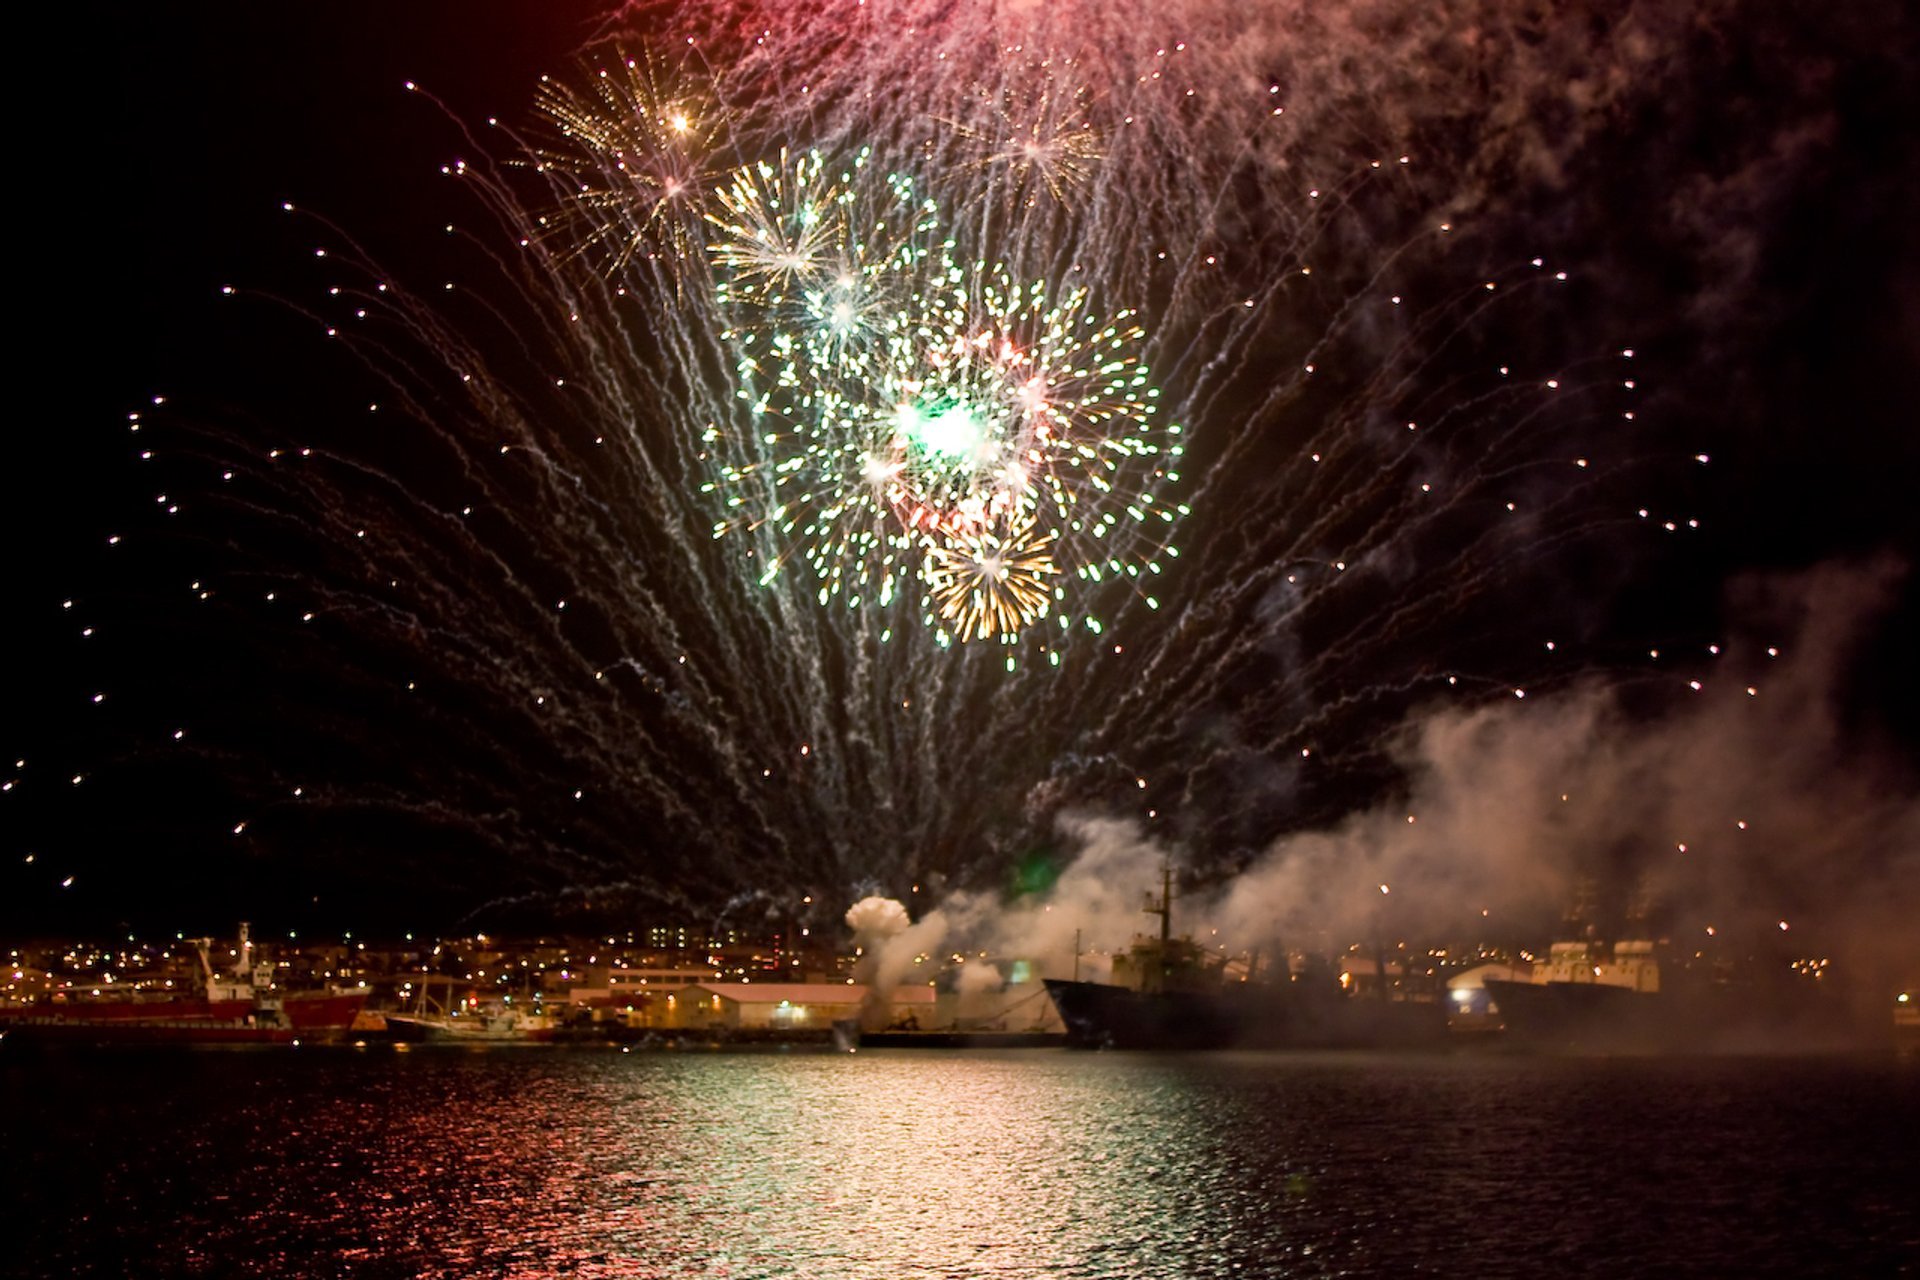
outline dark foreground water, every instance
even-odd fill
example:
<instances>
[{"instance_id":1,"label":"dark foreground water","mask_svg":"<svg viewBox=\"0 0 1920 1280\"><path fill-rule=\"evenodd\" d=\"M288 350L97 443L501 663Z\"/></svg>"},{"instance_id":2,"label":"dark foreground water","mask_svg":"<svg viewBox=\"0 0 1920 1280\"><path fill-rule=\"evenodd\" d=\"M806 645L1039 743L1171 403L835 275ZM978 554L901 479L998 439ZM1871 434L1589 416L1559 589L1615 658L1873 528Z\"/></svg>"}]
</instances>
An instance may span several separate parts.
<instances>
[{"instance_id":1,"label":"dark foreground water","mask_svg":"<svg viewBox=\"0 0 1920 1280\"><path fill-rule=\"evenodd\" d=\"M0 1063L0 1272L23 1275L764 1277L1667 1276L1871 1276L1920 1273L1920 1063L1887 1061L1568 1060L1477 1057L870 1052L855 1056L523 1050L300 1051L54 1054Z\"/></svg>"}]
</instances>

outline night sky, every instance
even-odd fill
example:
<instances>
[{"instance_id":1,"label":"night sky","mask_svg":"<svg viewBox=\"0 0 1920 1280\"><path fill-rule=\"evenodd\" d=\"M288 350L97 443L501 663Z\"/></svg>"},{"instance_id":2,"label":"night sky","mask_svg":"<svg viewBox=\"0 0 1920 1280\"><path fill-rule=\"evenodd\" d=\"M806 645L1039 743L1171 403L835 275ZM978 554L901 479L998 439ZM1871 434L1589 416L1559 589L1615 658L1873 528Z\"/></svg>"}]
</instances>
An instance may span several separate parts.
<instances>
[{"instance_id":1,"label":"night sky","mask_svg":"<svg viewBox=\"0 0 1920 1280\"><path fill-rule=\"evenodd\" d=\"M222 410L303 400L311 353L287 325L260 336L220 319L217 288L231 279L272 281L297 251L272 216L285 199L313 200L374 244L430 239L413 203L429 199L447 138L428 109L402 89L408 77L430 78L449 100L478 112L525 113L540 71L563 65L588 33L598 5L112 5L79 24L46 31L46 47L84 71L85 90L28 81L61 101L27 145L35 167L64 192L45 250L24 265L50 312L26 363L68 367L58 393L34 403L42 429L20 442L29 465L6 469L9 541L40 550L18 562L7 717L12 757L56 755L64 766L96 755L104 740L71 713L94 669L60 605L84 582L100 582L100 546L152 493L130 467L125 418L159 392L190 388L202 405ZM261 885L221 893L209 882L236 872L223 851L130 811L105 815L105 830L76 838L111 867L148 867L136 890L87 907L65 905L34 870L6 891L8 922L31 928L56 922L109 922L116 913L170 927L174 915L215 923L246 907ZM27 854L57 845L68 815L36 809L6 818L11 877ZM161 777L139 785L133 803L163 803L176 779ZM181 656L165 637L144 634L134 648L157 639L163 666ZM211 853L220 870L209 878L186 865ZM280 894L268 876L266 901L297 904L300 893ZM152 911L135 910L149 892Z\"/></svg>"},{"instance_id":2,"label":"night sky","mask_svg":"<svg viewBox=\"0 0 1920 1280\"><path fill-rule=\"evenodd\" d=\"M15 314L31 317L5 473L10 586L0 921L6 928L223 928L235 918L375 929L782 911L790 900L1039 882L1114 843L1173 850L1205 880L1339 906L1345 879L1419 882L1442 929L1504 884L1556 899L1572 870L1651 875L1678 902L1769 917L1804 906L1834 934L1863 923L1861 901L1912 904L1920 756L1920 431L1920 273L1915 30L1895 6L1700 4L1665 19L1611 4L1272 13L1245 37L1208 5L1192 5L1193 58L1267 76L1306 125L1217 192L1202 240L1251 279L1272 268L1312 181L1358 192L1309 247L1330 265L1250 329L1193 332L1234 358L1225 375L1183 349L1148 349L1190 425L1200 494L1162 608L1120 604L1096 645L1016 649L888 637L801 589L766 605L735 543L706 538L689 453L650 444L658 469L612 461L580 483L580 514L555 515L551 473L492 471L477 409L418 433L347 416L380 390L371 370L320 339L328 279L312 248L352 240L418 290L484 275L483 258L440 230L452 220L507 254L439 166L479 154L460 128L531 124L538 76L572 74L595 4L111 5L41 39L15 200ZM514 298L428 300L518 398L549 458L583 421ZM1446 298L1483 277L1522 281L1536 252L1571 280L1426 334L1370 317L1383 295ZM1568 377L1577 408L1517 409L1475 382L1498 364ZM610 308L655 369L692 308L670 296ZM818 75L907 37L864 33L812 5ZM216 480L229 461L318 442L312 480ZM632 387L600 398L596 421L673 432L672 398ZM1173 328L1187 279L1150 265L1108 271ZM496 554L530 597L568 600L566 626L530 617L459 546ZM757 27L746 7L715 7L704 48L716 66ZM501 506L467 543L444 540L436 517L480 491ZM1463 495L1435 517L1410 515L1402 489L1429 474ZM1329 366L1276 410L1261 403L1309 347ZM926 24L957 49L996 43L979 16ZM1457 216L1461 248L1403 251L1420 226ZM1173 162L1132 185L1172 224ZM1578 818L1542 818L1533 801L1566 790L1591 800ZM356 520L390 553L379 575L359 572ZM1433 421L1433 456L1404 453L1402 418ZM1367 156L1416 156L1408 178L1365 178ZM1723 838L1735 823L1777 833L1751 853ZM1707 851L1697 873L1655 859L1677 844ZM894 143L943 126L895 119L875 131ZM446 346L386 344L417 370ZM588 710L574 663L614 701ZM1084 26L1106 31L1121 6L1095 5ZM1164 135L1203 127L1170 109Z\"/></svg>"}]
</instances>

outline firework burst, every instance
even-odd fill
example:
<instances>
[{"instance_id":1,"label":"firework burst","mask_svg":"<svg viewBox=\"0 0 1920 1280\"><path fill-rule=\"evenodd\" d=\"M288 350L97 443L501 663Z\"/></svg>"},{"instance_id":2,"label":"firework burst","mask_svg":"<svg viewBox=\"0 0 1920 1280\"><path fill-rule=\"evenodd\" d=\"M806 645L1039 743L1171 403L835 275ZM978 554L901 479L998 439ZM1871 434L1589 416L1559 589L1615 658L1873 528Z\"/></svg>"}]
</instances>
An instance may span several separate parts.
<instances>
[{"instance_id":1,"label":"firework burst","mask_svg":"<svg viewBox=\"0 0 1920 1280\"><path fill-rule=\"evenodd\" d=\"M1421 167L1366 140L1408 132L1367 102L1392 84L1320 85L1280 38L1261 44L1232 6L1188 6L1179 22L1040 6L726 6L676 13L647 47L690 50L681 61L606 48L539 89L537 125L450 165L462 259L413 290L330 227L303 222L314 290L280 290L371 389L332 419L241 431L150 413L141 444L178 430L164 512L189 492L197 614L174 620L197 652L275 654L226 739L247 840L300 849L318 809L392 815L491 853L503 885L611 883L820 886L993 866L1073 806L1116 806L1229 856L1340 803L1343 777L1379 778L1378 736L1414 698L1512 688L1542 665L1458 638L1506 635L1563 549L1648 509L1686 537L1686 515L1622 496L1623 459L1651 457L1627 359L1558 324L1561 268L1452 212L1498 155ZM245 745L255 717L313 728L275 755ZM341 704L373 707L382 740L342 750ZM224 730L209 722L184 740L212 752Z\"/></svg>"},{"instance_id":2,"label":"firework burst","mask_svg":"<svg viewBox=\"0 0 1920 1280\"><path fill-rule=\"evenodd\" d=\"M1089 91L1046 67L1037 67L1028 82L980 88L975 112L942 121L955 141L978 152L974 159L960 161L963 169L975 171L981 181L982 197L997 189L1007 202L1032 209L1044 199L1071 208L1090 188L1094 172L1105 153L1088 108Z\"/></svg>"},{"instance_id":3,"label":"firework burst","mask_svg":"<svg viewBox=\"0 0 1920 1280\"><path fill-rule=\"evenodd\" d=\"M937 204L897 173L875 184L859 159L834 180L816 155L748 169L727 187L713 257L750 425L745 461L723 465L711 488L736 509L715 530L771 527L787 540L761 581L770 582L797 549L818 580L821 599L890 605L903 582L924 577L928 554L964 561L982 538L1016 521L1047 529L1051 563L1080 580L1161 573L1160 553L1182 507L1160 499L1159 488L1178 479L1181 427L1157 421L1157 396L1139 354L1145 335L1128 310L1104 320L1091 309L1086 286L1058 293L1043 280L1021 280L1004 264L966 258L940 227ZM1044 614L1024 592L1021 608L992 610L1008 640ZM1060 590L1059 624L1068 629L1083 608ZM937 629L954 614L942 606L923 615ZM990 635L968 624L956 632L963 639Z\"/></svg>"},{"instance_id":4,"label":"firework burst","mask_svg":"<svg viewBox=\"0 0 1920 1280\"><path fill-rule=\"evenodd\" d=\"M1051 554L1056 532L1040 533L1031 517L1021 517L988 528L974 527L937 540L929 547L925 575L930 594L943 619L961 640L1013 636L1046 614L1051 597L1050 584L1059 571Z\"/></svg>"},{"instance_id":5,"label":"firework burst","mask_svg":"<svg viewBox=\"0 0 1920 1280\"><path fill-rule=\"evenodd\" d=\"M817 151L791 157L783 150L776 160L742 167L715 194L716 210L707 215L717 237L710 248L714 264L725 273L729 295L778 309L793 292L854 271L861 251L847 208L854 194L826 172L826 162Z\"/></svg>"},{"instance_id":6,"label":"firework burst","mask_svg":"<svg viewBox=\"0 0 1920 1280\"><path fill-rule=\"evenodd\" d=\"M543 126L528 143L522 162L551 179L558 197L547 212L534 215L544 231L576 252L595 256L609 273L623 273L636 259L662 250L681 260L698 251L698 217L710 179L709 165L724 137L719 110L696 87L698 80L684 71L671 76L651 59L617 53L577 80L542 76L534 104Z\"/></svg>"}]
</instances>

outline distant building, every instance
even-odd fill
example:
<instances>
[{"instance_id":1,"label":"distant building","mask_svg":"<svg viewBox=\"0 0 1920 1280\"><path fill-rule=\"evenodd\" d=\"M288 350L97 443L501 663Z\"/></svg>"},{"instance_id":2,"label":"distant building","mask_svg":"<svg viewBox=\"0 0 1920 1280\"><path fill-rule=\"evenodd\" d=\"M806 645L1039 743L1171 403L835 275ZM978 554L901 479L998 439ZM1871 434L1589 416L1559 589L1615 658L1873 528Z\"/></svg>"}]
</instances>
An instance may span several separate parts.
<instances>
[{"instance_id":1,"label":"distant building","mask_svg":"<svg viewBox=\"0 0 1920 1280\"><path fill-rule=\"evenodd\" d=\"M721 973L711 968L635 967L595 967L578 976L579 981L550 984L548 997L579 1007L603 1009L640 1009L650 1003L659 1005L661 997L698 984L711 984L721 980Z\"/></svg>"}]
</instances>

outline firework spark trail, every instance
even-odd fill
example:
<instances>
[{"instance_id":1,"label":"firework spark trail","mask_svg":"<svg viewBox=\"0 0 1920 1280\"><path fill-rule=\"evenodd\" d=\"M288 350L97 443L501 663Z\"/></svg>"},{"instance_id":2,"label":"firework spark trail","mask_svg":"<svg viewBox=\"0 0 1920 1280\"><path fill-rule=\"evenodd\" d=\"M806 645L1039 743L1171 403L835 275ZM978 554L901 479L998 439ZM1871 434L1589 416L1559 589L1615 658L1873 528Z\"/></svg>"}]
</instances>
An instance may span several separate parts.
<instances>
[{"instance_id":1,"label":"firework spark trail","mask_svg":"<svg viewBox=\"0 0 1920 1280\"><path fill-rule=\"evenodd\" d=\"M712 879L714 888L829 886L994 864L1070 804L1188 806L1195 839L1255 840L1232 804L1245 761L1359 734L1450 673L1448 653L1417 653L1600 523L1593 474L1532 482L1603 407L1605 376L1547 393L1538 367L1500 378L1483 346L1504 312L1554 304L1543 287L1486 289L1469 237L1437 230L1456 200L1444 164L1359 144L1395 132L1378 83L1350 83L1245 37L1231 6L1192 5L1157 23L1120 6L1006 7L964 20L939 5L873 5L864 10L707 6L612 41L540 88L540 120L468 135L448 174L481 211L453 237L473 266L456 290L410 293L333 228L323 228L335 293L302 308L384 383L377 429L348 428L310 459L237 436L202 445L243 478L227 508L240 523L276 527L293 563L248 562L243 581L291 583L329 637L419 721L358 784L308 781L309 794L466 823L525 867L524 883ZM969 523L926 550L886 523L902 510L807 472L847 440L793 447L823 405L879 440L906 391L900 349L972 397L1005 370L953 341L1085 317L1129 343L1157 398L1153 423L1191 429L1192 456L1097 451L1057 483L1095 502L1109 477L1148 514L1190 504L1193 517L1142 531L1120 522L1114 572L1078 577L1068 503ZM928 480L925 507L962 506L978 477ZM843 301L879 336L854 339L818 327ZM1490 512L1520 476L1526 533ZM808 226L788 222L799 190L815 191L827 216ZM842 606L861 572L867 598L892 571L897 599ZM1131 412L1094 379L1083 416ZM475 732L486 741L436 763L435 740ZM280 690L286 715L313 717L298 690ZM783 397L770 429L750 403ZM940 612L962 643L937 643ZM827 529L807 553L795 530Z\"/></svg>"},{"instance_id":2,"label":"firework spark trail","mask_svg":"<svg viewBox=\"0 0 1920 1280\"><path fill-rule=\"evenodd\" d=\"M1347 404L1331 416L1320 434L1328 444L1355 430L1371 410L1399 401L1406 387L1389 385L1391 379L1403 384L1417 382L1424 363L1435 358L1436 344L1431 332L1414 331L1402 339L1402 349L1387 356L1369 385L1356 390ZM1312 548L1334 539L1325 536L1340 530L1343 513L1349 510L1378 511L1385 495L1379 485L1361 484L1292 525L1298 533L1291 544L1269 550L1271 562L1284 564L1310 556ZM1240 669L1241 641L1235 638L1224 641L1221 651L1209 661L1204 654L1198 662L1192 653L1183 653L1178 664L1186 669L1183 679L1139 682L1137 689L1194 692L1197 685L1211 693L1228 687ZM1300 395L1297 381L1283 380L1265 409L1248 416L1245 428L1233 434L1222 464L1234 463L1233 452L1256 452L1262 428L1277 418ZM1356 559L1384 544L1418 535L1424 521L1403 519L1407 512L1404 499L1375 517L1368 537L1345 540ZM1244 323L1208 343L1208 372L1242 373L1252 350L1257 323ZM1164 723L1165 704L1181 698L1181 692L1172 692L1159 706L1143 706L1139 697L1110 702L1111 713L1096 730L1082 736L1093 741L1117 735L1117 727L1131 721L1154 724ZM1224 178L1212 183L1198 183L1199 190L1183 192L1180 200L1163 191L1136 192L1127 207L1135 211L1143 207L1165 212L1196 207L1211 191L1217 204L1218 193L1227 189L1230 180ZM1456 609L1502 579L1502 572L1491 559L1476 563L1472 549L1461 557L1469 571L1453 580L1454 598L1449 608ZM1380 281L1399 254L1416 241L1410 238L1401 249L1392 251L1364 287L1352 288L1328 323L1327 331L1317 340L1314 351L1336 341L1355 303ZM1096 242L1103 250L1128 240L1100 202L1108 195L1108 188L1098 186L1089 201L1096 211L1081 246ZM1208 411L1230 396L1231 377L1222 377L1209 388L1204 375L1195 379L1194 402L1204 402L1206 409L1194 411L1194 417L1218 418ZM1300 220L1301 230L1280 259L1290 265L1303 259L1315 241L1316 219L1309 217ZM1444 308L1425 314L1419 325L1454 332L1472 324L1473 316L1449 316ZM1287 288L1287 277L1276 273L1267 283L1253 310L1277 309L1277 300ZM1320 666L1352 660L1331 654L1319 657L1311 667L1294 675L1302 689L1315 686ZM1107 173L1124 174L1137 185L1142 173L1154 174L1165 171L1166 165L1130 165L1123 162L1109 166ZM1129 261L1145 259L1142 253L1133 258L1110 255L1101 263L1109 279L1127 280ZM923 106L902 104L898 100L891 102L885 116L898 119L918 119L934 113ZM984 42L975 40L940 43L930 56L937 62L963 48L979 48ZM1351 198L1356 183L1350 183L1335 193L1335 199L1314 208L1331 210L1329 219ZM843 93L845 98L864 104L875 96L874 87L857 82ZM801 72L787 72L792 79L806 79L811 87L818 87L828 69L810 67ZM874 57L851 61L853 67L876 65L899 66L902 60ZM1194 273L1183 269L1175 275L1176 290L1194 288ZM1385 619L1389 631L1402 616L1417 613L1419 605L1408 605ZM1483 447L1502 447L1511 430L1492 439L1483 439ZM793 64L783 51L780 55L768 54L769 59L790 70ZM1150 362L1164 369L1169 359L1151 348ZM1178 318L1156 317L1168 331L1178 332ZM1449 609L1437 607L1429 595L1426 611L1444 615ZM975 68L960 76L960 80L991 73ZM1187 148L1202 154L1214 154L1219 148ZM1431 429L1436 436L1446 424L1442 420ZM1214 305L1227 315L1227 304L1217 300ZM1153 116L1155 122L1166 125L1165 116ZM1151 242L1155 237L1149 234L1137 240ZM1042 239L1059 242L1057 233ZM1228 464L1208 475L1231 469ZM920 83L913 76L898 79ZM1224 634L1232 636L1232 628L1224 628ZM1202 344L1196 342L1190 350L1198 350ZM1247 149L1243 144L1239 153L1245 156ZM912 35L910 23L903 28ZM991 201L980 202L991 208Z\"/></svg>"},{"instance_id":3,"label":"firework spark trail","mask_svg":"<svg viewBox=\"0 0 1920 1280\"><path fill-rule=\"evenodd\" d=\"M677 702L679 731L705 743L706 765L689 772L670 748L651 747L647 721L614 704L579 695L604 673L560 628L556 605L515 570L529 557L555 561L576 612L593 610L617 632L618 665L663 669L672 650L700 647L724 655L735 630L715 618L693 642L682 637L688 612L653 583L633 547L647 544L680 549L665 563L695 576L679 593L698 600L719 589L705 570L689 520L672 514L654 525L640 517L681 491L663 470L677 460L669 438L666 461L619 430L647 418L642 402L663 385L640 359L608 292L592 278L570 281L539 260L531 274L499 258L507 280L523 280L514 314L546 322L536 330L554 348L534 361L545 368L612 370L592 384L612 398L588 419L604 432L591 446L625 445L631 470L580 457L579 420L558 419L571 430L544 434L539 409L529 409L486 373L487 359L435 309L393 287L375 287L404 336L400 342L362 341L357 349L378 367L412 422L441 443L475 500L460 515L502 520L520 547L505 558L457 519L451 546L419 536L447 523L451 513L428 506L405 484L359 466L356 482L337 486L309 478L302 493L283 489L279 499L295 509L310 509L326 521L321 545L354 546L368 529L391 540L395 588L403 578L422 597L390 619L399 628L425 632L435 678L451 685L486 689L524 714L515 736L560 743L576 774L646 796L644 805L698 828L710 815L693 813L686 800L717 762L721 776L745 792L750 771L736 744L752 737L713 712L721 696L697 678ZM349 589L321 586L321 609L379 634L369 619L387 606ZM481 463L483 442L501 441L523 469L507 476ZM405 357L416 348L435 353L444 368L422 368ZM552 689L570 675L576 688L564 701ZM459 378L460 392L450 401L444 387L450 373ZM483 612L461 607L476 598L498 602ZM613 494L593 492L611 480Z\"/></svg>"}]
</instances>

